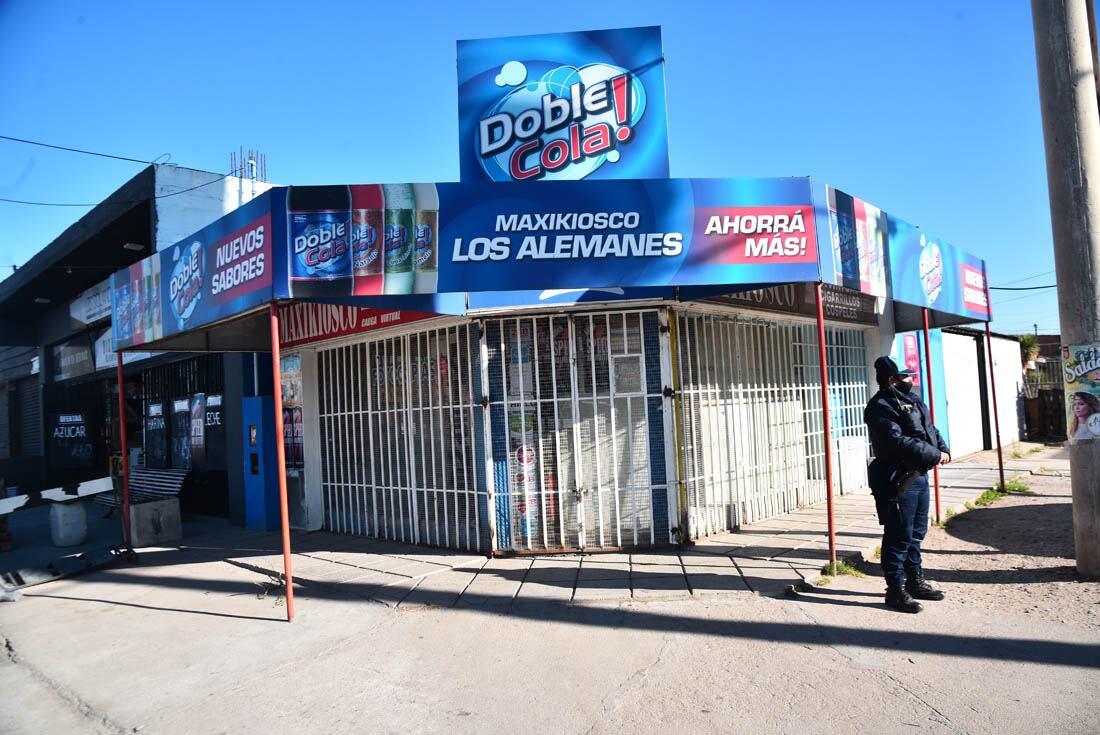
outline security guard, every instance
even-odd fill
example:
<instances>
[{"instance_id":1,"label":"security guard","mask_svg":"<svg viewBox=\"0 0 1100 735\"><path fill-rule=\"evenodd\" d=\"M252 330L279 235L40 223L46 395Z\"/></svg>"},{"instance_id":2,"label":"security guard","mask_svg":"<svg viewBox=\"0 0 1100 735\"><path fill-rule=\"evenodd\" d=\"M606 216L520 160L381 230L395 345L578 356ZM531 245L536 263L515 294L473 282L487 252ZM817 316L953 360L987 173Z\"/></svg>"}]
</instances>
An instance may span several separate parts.
<instances>
[{"instance_id":1,"label":"security guard","mask_svg":"<svg viewBox=\"0 0 1100 735\"><path fill-rule=\"evenodd\" d=\"M875 499L879 522L885 527L881 548L881 563L887 583L885 602L888 607L910 613L920 612L923 608L917 600L942 600L945 593L932 587L922 576L921 545L928 527L929 489L927 472L936 465L950 462L949 449L931 419L929 410L919 397L912 393L914 370L900 370L891 357L883 356L874 362L879 389L863 411L875 457L868 468L869 484Z\"/></svg>"}]
</instances>

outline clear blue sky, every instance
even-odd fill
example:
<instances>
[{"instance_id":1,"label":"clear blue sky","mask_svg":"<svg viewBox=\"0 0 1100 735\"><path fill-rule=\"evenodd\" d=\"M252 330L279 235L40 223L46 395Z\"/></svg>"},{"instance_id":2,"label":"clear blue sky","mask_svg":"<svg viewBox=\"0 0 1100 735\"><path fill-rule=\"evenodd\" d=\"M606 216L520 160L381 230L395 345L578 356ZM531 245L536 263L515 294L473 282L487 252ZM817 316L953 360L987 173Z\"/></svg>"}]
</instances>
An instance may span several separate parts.
<instances>
[{"instance_id":1,"label":"clear blue sky","mask_svg":"<svg viewBox=\"0 0 1100 735\"><path fill-rule=\"evenodd\" d=\"M0 11L0 134L148 159L167 153L179 165L224 172L239 146L267 153L270 180L279 183L458 180L455 45L457 39L650 24L662 25L667 69L671 167L673 177L815 175L986 259L992 285L1042 285L1055 279L1029 2L997 0L922 2L707 2L695 0L516 3L407 1L378 3L192 1L177 3L3 0ZM0 197L57 202L98 202L142 166L0 141ZM88 210L0 204L0 264L22 263ZM1052 291L994 294L994 328L1003 331L1058 331L1057 299Z\"/></svg>"}]
</instances>

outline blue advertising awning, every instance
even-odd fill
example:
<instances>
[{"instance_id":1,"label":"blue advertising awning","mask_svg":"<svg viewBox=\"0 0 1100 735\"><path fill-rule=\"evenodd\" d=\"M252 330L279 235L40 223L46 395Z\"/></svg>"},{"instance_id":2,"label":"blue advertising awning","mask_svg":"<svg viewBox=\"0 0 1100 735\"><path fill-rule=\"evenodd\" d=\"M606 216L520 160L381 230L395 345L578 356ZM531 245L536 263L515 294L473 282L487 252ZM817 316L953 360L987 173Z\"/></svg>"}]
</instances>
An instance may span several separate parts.
<instances>
[{"instance_id":1,"label":"blue advertising awning","mask_svg":"<svg viewBox=\"0 0 1100 735\"><path fill-rule=\"evenodd\" d=\"M114 349L249 351L268 349L265 304L274 301L299 301L458 315L524 307L637 300L683 301L781 284L822 282L893 300L898 331L919 327L924 306L936 327L990 319L984 262L856 198L804 178L684 180L680 179L326 186L275 188L179 242L111 276Z\"/></svg>"}]
</instances>

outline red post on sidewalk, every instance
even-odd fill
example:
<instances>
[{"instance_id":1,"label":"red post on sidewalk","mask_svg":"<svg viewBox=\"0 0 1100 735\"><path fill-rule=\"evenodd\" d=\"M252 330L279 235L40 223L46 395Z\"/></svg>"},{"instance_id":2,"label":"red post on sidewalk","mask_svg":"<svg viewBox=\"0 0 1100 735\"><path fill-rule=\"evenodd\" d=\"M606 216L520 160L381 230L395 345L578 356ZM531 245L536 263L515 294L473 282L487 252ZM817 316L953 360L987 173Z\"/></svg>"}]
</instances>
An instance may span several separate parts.
<instances>
[{"instance_id":1,"label":"red post on sidewalk","mask_svg":"<svg viewBox=\"0 0 1100 735\"><path fill-rule=\"evenodd\" d=\"M123 470L121 511L122 515L123 535L124 541L127 547L131 547L130 528L129 466L129 458L127 442L127 436L123 369L123 357L121 352L116 351L120 437Z\"/></svg>"},{"instance_id":2,"label":"red post on sidewalk","mask_svg":"<svg viewBox=\"0 0 1100 735\"><path fill-rule=\"evenodd\" d=\"M279 490L282 542L283 546L285 594L287 610L287 621L291 622L294 616L293 587L290 540L284 440L283 408L281 390L280 335L278 308L276 302L270 302L271 349L274 383L275 436Z\"/></svg>"},{"instance_id":3,"label":"red post on sidewalk","mask_svg":"<svg viewBox=\"0 0 1100 735\"><path fill-rule=\"evenodd\" d=\"M932 371L929 326L929 311L926 307L922 309L925 354L925 380L928 392L928 402L930 414L933 424L935 423L934 381ZM934 484L935 518L938 523L941 519L941 504L940 493L939 464L933 467Z\"/></svg>"},{"instance_id":4,"label":"red post on sidewalk","mask_svg":"<svg viewBox=\"0 0 1100 735\"><path fill-rule=\"evenodd\" d=\"M996 442L1000 480L1002 490L1005 486L1004 467L1001 441L999 427L999 420L994 368L992 352L991 335L988 321L985 326L986 340L986 350L989 368L990 385L991 387L994 422L994 433Z\"/></svg>"},{"instance_id":5,"label":"red post on sidewalk","mask_svg":"<svg viewBox=\"0 0 1100 735\"><path fill-rule=\"evenodd\" d=\"M822 292L823 286L819 281L816 285L816 307L823 417L825 472L827 499L829 561L835 572L836 558L836 546L834 513L831 426L829 410L828 380L826 346L826 339Z\"/></svg>"}]
</instances>

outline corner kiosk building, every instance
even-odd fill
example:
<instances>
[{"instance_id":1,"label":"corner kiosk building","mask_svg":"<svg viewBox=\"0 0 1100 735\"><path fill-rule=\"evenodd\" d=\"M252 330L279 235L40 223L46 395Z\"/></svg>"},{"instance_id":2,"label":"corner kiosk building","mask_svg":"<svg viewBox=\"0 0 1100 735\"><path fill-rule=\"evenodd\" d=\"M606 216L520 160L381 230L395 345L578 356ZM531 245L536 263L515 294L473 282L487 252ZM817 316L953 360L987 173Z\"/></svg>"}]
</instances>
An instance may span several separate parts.
<instances>
[{"instance_id":1,"label":"corner kiosk building","mask_svg":"<svg viewBox=\"0 0 1100 735\"><path fill-rule=\"evenodd\" d=\"M371 271L373 294L354 296L353 249L347 248L350 285L336 293L324 277L299 292L294 218L311 187L276 188L183 241L213 248L242 229L265 225L266 271L218 298L202 292L186 320L176 315L161 340L140 342L120 323L115 349L243 351L271 350L268 323L272 303L280 319L283 425L291 525L492 554L653 547L703 537L826 499L826 450L838 493L864 492L869 447L862 419L876 356L893 351L898 333L919 328L924 307L937 328L990 318L974 295L974 272L984 285L985 263L892 217L890 228L866 220L870 205L807 179L693 182L684 180L497 184L382 185L385 272ZM434 246L474 238L550 199L562 211L607 211L608 196L619 191L643 213L639 228L683 233L682 249L669 257L458 262ZM794 251L755 252L745 244L762 226L758 215L751 234L731 225L705 234L706 212L761 215L789 223L794 203L809 225ZM816 288L822 282L831 438L826 448L816 317ZM246 504L269 508L279 500L270 476L262 486L245 488ZM391 243L395 254L436 267L430 277L389 263ZM396 294L385 284L393 271L409 282ZM275 436L266 436L255 451L273 457ZM260 512L251 526L272 528L275 515ZM927 275L939 269L935 298L926 289ZM326 210L326 220L344 222L344 213ZM112 282L117 299L128 279ZM653 199L637 203L639 186Z\"/></svg>"}]
</instances>

